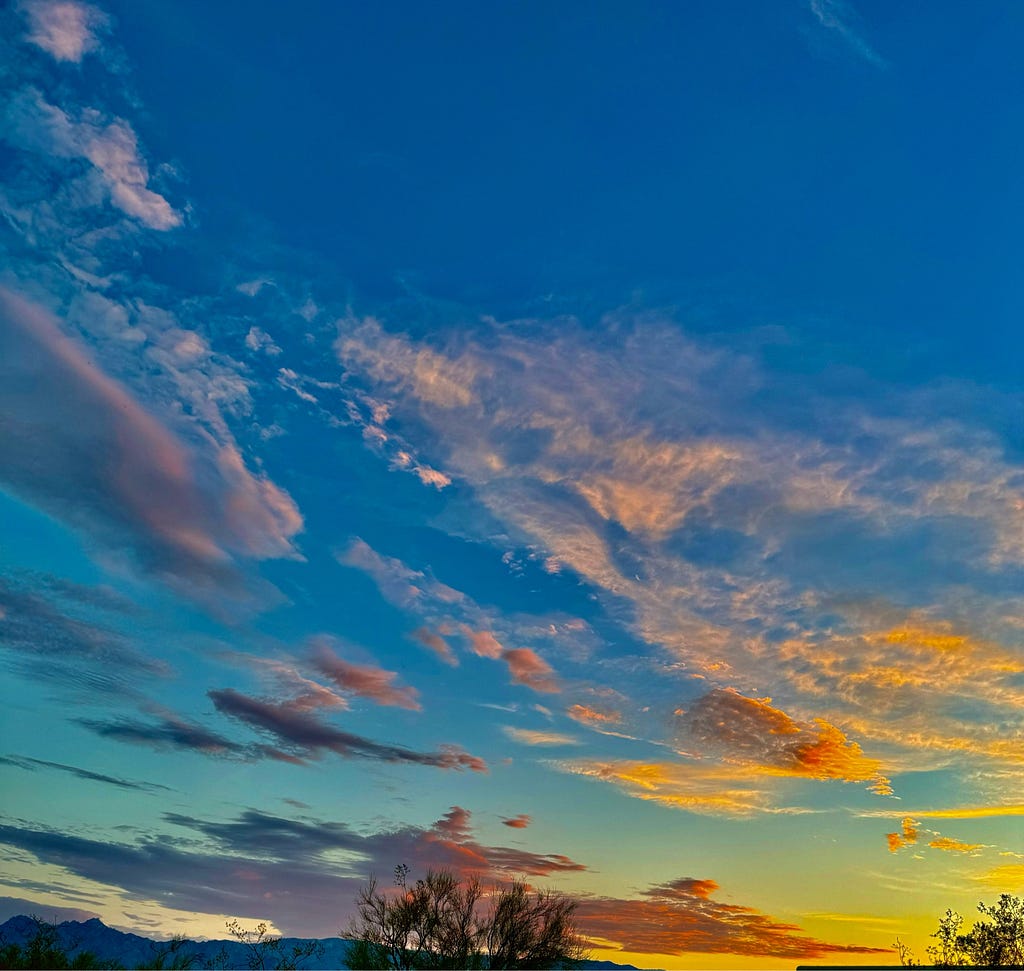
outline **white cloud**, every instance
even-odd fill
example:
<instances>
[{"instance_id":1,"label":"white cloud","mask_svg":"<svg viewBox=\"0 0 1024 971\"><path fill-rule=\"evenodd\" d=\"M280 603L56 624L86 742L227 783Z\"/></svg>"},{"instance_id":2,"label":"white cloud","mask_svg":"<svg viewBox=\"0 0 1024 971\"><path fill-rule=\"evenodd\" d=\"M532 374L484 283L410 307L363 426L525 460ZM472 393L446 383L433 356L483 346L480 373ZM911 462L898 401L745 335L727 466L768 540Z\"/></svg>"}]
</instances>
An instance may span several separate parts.
<instances>
[{"instance_id":1,"label":"white cloud","mask_svg":"<svg viewBox=\"0 0 1024 971\"><path fill-rule=\"evenodd\" d=\"M149 175L148 166L140 154L136 135L129 123L121 119L107 120L97 109L85 108L76 119L58 107L48 103L37 90L27 89L12 98L7 110L7 139L22 147L63 158L86 158L100 174L109 198L114 206L152 229L167 230L182 224L182 217L162 195L148 188Z\"/></svg>"}]
</instances>

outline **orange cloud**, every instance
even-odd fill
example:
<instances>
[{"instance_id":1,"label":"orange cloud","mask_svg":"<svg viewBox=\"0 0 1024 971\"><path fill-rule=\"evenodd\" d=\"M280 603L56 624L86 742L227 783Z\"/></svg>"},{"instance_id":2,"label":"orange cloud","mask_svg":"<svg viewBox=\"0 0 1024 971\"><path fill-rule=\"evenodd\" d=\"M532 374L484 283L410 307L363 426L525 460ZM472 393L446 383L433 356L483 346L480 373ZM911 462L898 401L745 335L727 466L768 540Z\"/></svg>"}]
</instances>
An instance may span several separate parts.
<instances>
[{"instance_id":1,"label":"orange cloud","mask_svg":"<svg viewBox=\"0 0 1024 971\"><path fill-rule=\"evenodd\" d=\"M779 646L778 657L792 673L792 684L803 692L827 698L850 709L844 723L865 737L891 743L905 749L967 754L1012 762L1024 762L1024 751L1016 739L991 733L989 721L969 723L954 714L966 699L979 699L985 706L1001 709L1007 718L1024 706L1024 659L997 643L965 633L949 624L914 615L895 627L890 616L878 617L874 608L859 613L853 608L850 619L869 628L867 633L830 637L826 640L794 639Z\"/></svg>"},{"instance_id":2,"label":"orange cloud","mask_svg":"<svg viewBox=\"0 0 1024 971\"><path fill-rule=\"evenodd\" d=\"M918 836L917 821L910 817L904 817L902 821L902 833L887 833L886 837L889 850L894 853L905 846L913 845L917 842Z\"/></svg>"},{"instance_id":3,"label":"orange cloud","mask_svg":"<svg viewBox=\"0 0 1024 971\"><path fill-rule=\"evenodd\" d=\"M418 700L419 692L411 686L396 687L397 672L389 671L372 665L359 665L344 661L333 652L324 639L319 639L315 645L312 659L315 666L341 689L361 697L371 700L380 705L399 707L417 711L422 709Z\"/></svg>"},{"instance_id":4,"label":"orange cloud","mask_svg":"<svg viewBox=\"0 0 1024 971\"><path fill-rule=\"evenodd\" d=\"M584 898L579 905L578 918L582 932L597 941L609 942L620 950L639 953L680 955L688 953L736 954L749 957L800 958L817 958L836 953L888 953L885 949L833 944L800 935L798 925L782 923L752 908L719 902L713 896L719 888L716 881L685 878L649 888L640 899L621 899L604 897Z\"/></svg>"},{"instance_id":5,"label":"orange cloud","mask_svg":"<svg viewBox=\"0 0 1024 971\"><path fill-rule=\"evenodd\" d=\"M930 847L944 851L964 853L983 848L984 844L969 844L953 838L940 837L928 842Z\"/></svg>"},{"instance_id":6,"label":"orange cloud","mask_svg":"<svg viewBox=\"0 0 1024 971\"><path fill-rule=\"evenodd\" d=\"M927 818L972 819L1005 816L1019 816L1024 815L1024 805L1020 804L997 806L965 807L934 810L915 810L912 815L916 817ZM868 811L857 813L861 818L895 817L902 815L905 811L880 811Z\"/></svg>"},{"instance_id":7,"label":"orange cloud","mask_svg":"<svg viewBox=\"0 0 1024 971\"><path fill-rule=\"evenodd\" d=\"M554 763L560 770L597 779L613 784L631 796L677 809L703 814L745 816L769 810L766 793L749 785L755 774L733 768L690 763L584 760Z\"/></svg>"},{"instance_id":8,"label":"orange cloud","mask_svg":"<svg viewBox=\"0 0 1024 971\"><path fill-rule=\"evenodd\" d=\"M873 781L878 785L887 781L879 774L880 762L865 756L858 744L847 739L840 729L820 718L807 722L798 722L781 710L770 706L771 698L757 699L745 697L732 688L712 690L696 701L681 717L681 725L692 739L720 753L728 760L755 766L763 773L847 781Z\"/></svg>"},{"instance_id":9,"label":"orange cloud","mask_svg":"<svg viewBox=\"0 0 1024 971\"><path fill-rule=\"evenodd\" d=\"M527 745L542 746L579 745L579 741L571 736L555 732L551 732L516 728L506 725L503 730L506 735L513 740Z\"/></svg>"},{"instance_id":10,"label":"orange cloud","mask_svg":"<svg viewBox=\"0 0 1024 971\"><path fill-rule=\"evenodd\" d=\"M425 405L446 409L464 408L476 401L473 385L487 370L468 355L452 358L426 347L415 345L403 335L388 334L374 318L367 318L353 328L352 321L341 321L335 349L341 363L347 367L362 369L379 381L409 393Z\"/></svg>"},{"instance_id":11,"label":"orange cloud","mask_svg":"<svg viewBox=\"0 0 1024 971\"><path fill-rule=\"evenodd\" d=\"M579 704L574 704L565 711L567 715L580 723L592 725L617 724L621 722L623 716L617 711L603 711Z\"/></svg>"},{"instance_id":12,"label":"orange cloud","mask_svg":"<svg viewBox=\"0 0 1024 971\"><path fill-rule=\"evenodd\" d=\"M502 819L502 824L511 828L522 829L528 827L532 821L532 817L526 814L519 814L514 817Z\"/></svg>"}]
</instances>

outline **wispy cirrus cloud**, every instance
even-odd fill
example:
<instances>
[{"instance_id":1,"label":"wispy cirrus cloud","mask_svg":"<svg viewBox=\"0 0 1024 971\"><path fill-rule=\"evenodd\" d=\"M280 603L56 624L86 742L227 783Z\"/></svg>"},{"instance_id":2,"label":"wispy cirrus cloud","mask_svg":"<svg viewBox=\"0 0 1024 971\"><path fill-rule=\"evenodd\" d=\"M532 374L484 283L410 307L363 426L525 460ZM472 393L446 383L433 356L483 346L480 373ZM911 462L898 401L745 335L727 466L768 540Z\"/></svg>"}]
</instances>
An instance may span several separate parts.
<instances>
[{"instance_id":1,"label":"wispy cirrus cloud","mask_svg":"<svg viewBox=\"0 0 1024 971\"><path fill-rule=\"evenodd\" d=\"M88 53L100 47L99 35L108 25L109 19L102 11L92 5L74 0L23 0L20 7L28 23L27 40L48 53L58 61L77 63Z\"/></svg>"},{"instance_id":2,"label":"wispy cirrus cloud","mask_svg":"<svg viewBox=\"0 0 1024 971\"><path fill-rule=\"evenodd\" d=\"M1015 659L993 642L967 637L944 655L952 665L950 686L936 671L943 660L928 640L938 605L948 599L948 562L959 562L965 583L980 591L996 575L1006 585L1024 560L1020 466L983 420L980 388L872 389L875 403L806 382L810 408L772 410L793 395L757 357L688 336L683 327L658 315L621 313L585 329L574 321L481 322L478 338L433 332L429 343L348 317L339 324L338 356L353 394L371 394L381 405L381 428L393 421L464 483L515 543L531 551L552 571L577 576L640 643L666 659L666 671L692 680L681 696L691 697L697 681L756 695L767 682L826 723L809 722L804 772L814 760L819 777L867 772L870 759L853 748L870 740L878 763L897 771L927 747L941 760L969 755L1009 759L1015 746L986 732L992 705L1003 719L1020 719ZM928 614L928 623L913 622L914 609L903 609L905 625L879 628L850 608L857 598L884 601L893 588ZM467 395L439 396L415 375L420 351L434 374L451 367L466 378ZM493 642L469 639L471 651L495 656L501 631ZM970 709L959 703L961 682L977 701ZM884 575L864 569L865 563L885 563ZM958 396L979 406L951 409ZM896 727L892 717L904 711L911 720Z\"/></svg>"},{"instance_id":3,"label":"wispy cirrus cloud","mask_svg":"<svg viewBox=\"0 0 1024 971\"><path fill-rule=\"evenodd\" d=\"M571 736L558 732L524 729L512 726L503 726L503 731L511 740L530 746L555 746L580 745L579 740Z\"/></svg>"},{"instance_id":4,"label":"wispy cirrus cloud","mask_svg":"<svg viewBox=\"0 0 1024 971\"><path fill-rule=\"evenodd\" d=\"M856 26L858 18L851 5L843 0L809 0L808 7L821 27L839 37L848 48L869 63L879 68L886 67L887 63L864 38Z\"/></svg>"},{"instance_id":5,"label":"wispy cirrus cloud","mask_svg":"<svg viewBox=\"0 0 1024 971\"><path fill-rule=\"evenodd\" d=\"M1010 804L1007 805L972 806L937 809L916 809L909 815L919 818L961 819L976 819L1009 816L1024 816L1024 804ZM907 810L873 810L858 812L858 816L869 818L899 817L907 814Z\"/></svg>"},{"instance_id":6,"label":"wispy cirrus cloud","mask_svg":"<svg viewBox=\"0 0 1024 971\"><path fill-rule=\"evenodd\" d=\"M398 559L380 554L357 536L336 556L342 564L360 569L373 579L383 597L398 606L408 608L422 604L455 604L465 599L462 593L438 581L424 572L412 569Z\"/></svg>"},{"instance_id":7,"label":"wispy cirrus cloud","mask_svg":"<svg viewBox=\"0 0 1024 971\"><path fill-rule=\"evenodd\" d=\"M528 647L505 647L491 629L477 629L489 616L463 592L442 583L428 572L413 569L399 559L382 555L357 537L336 557L342 564L362 570L371 577L383 597L395 605L427 619L435 626L462 635L471 651L478 656L505 662L512 682L540 693L559 693L563 688L554 669L535 649ZM458 661L448 642L422 627L413 634L447 662Z\"/></svg>"},{"instance_id":8,"label":"wispy cirrus cloud","mask_svg":"<svg viewBox=\"0 0 1024 971\"><path fill-rule=\"evenodd\" d=\"M29 771L44 769L63 772L85 781L97 782L126 790L144 791L148 792L171 791L169 787L161 784L130 780L101 773L75 766L24 756L8 755L0 757L0 763Z\"/></svg>"},{"instance_id":9,"label":"wispy cirrus cloud","mask_svg":"<svg viewBox=\"0 0 1024 971\"><path fill-rule=\"evenodd\" d=\"M612 710L596 709L586 705L575 704L566 709L566 714L575 721L592 726L602 726L618 724L622 721L622 713Z\"/></svg>"},{"instance_id":10,"label":"wispy cirrus cloud","mask_svg":"<svg viewBox=\"0 0 1024 971\"><path fill-rule=\"evenodd\" d=\"M552 761L549 765L558 770L599 780L613 785L632 797L693 813L745 817L764 812L803 812L793 807L773 808L770 793L756 781L751 773L743 774L732 768L693 762L663 761L646 761L623 759L577 759Z\"/></svg>"},{"instance_id":11,"label":"wispy cirrus cloud","mask_svg":"<svg viewBox=\"0 0 1024 971\"><path fill-rule=\"evenodd\" d=\"M978 882L1001 892L1019 892L1024 886L1024 864L1007 864L993 868L977 877Z\"/></svg>"}]
</instances>

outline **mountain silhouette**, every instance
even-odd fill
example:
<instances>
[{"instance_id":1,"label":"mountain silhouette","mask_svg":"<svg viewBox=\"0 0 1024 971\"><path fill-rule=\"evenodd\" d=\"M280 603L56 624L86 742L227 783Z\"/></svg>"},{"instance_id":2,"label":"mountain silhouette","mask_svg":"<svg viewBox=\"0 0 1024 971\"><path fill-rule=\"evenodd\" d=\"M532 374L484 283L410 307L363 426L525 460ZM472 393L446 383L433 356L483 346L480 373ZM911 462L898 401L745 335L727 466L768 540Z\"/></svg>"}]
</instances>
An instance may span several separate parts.
<instances>
[{"instance_id":1,"label":"mountain silhouette","mask_svg":"<svg viewBox=\"0 0 1024 971\"><path fill-rule=\"evenodd\" d=\"M166 947L167 943L109 927L96 917L84 922L66 921L56 925L58 940L71 958L87 950L103 961L116 962L126 968L133 968L152 960L159 950ZM237 940L214 940L204 941L189 939L182 951L198 956L195 964L197 971L223 954L227 960L216 965L227 969L249 969L250 950ZM339 937L319 938L323 953L299 962L299 968L308 971L324 971L346 967L345 960L352 942ZM18 915L0 925L0 944L24 944L37 933L37 923L30 916ZM588 960L581 963L582 971L639 971L635 966L607 961ZM287 937L282 939L282 954L292 954L292 945L305 943L308 939Z\"/></svg>"}]
</instances>

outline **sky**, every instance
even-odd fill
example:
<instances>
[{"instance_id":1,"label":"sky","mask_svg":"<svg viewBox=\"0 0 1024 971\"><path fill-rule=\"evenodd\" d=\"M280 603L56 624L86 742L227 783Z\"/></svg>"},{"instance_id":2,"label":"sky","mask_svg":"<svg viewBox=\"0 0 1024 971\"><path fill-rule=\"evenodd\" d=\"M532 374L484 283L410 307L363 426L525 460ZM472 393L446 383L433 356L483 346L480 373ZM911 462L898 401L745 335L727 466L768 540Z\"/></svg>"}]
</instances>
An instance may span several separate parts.
<instances>
[{"instance_id":1,"label":"sky","mask_svg":"<svg viewBox=\"0 0 1024 971\"><path fill-rule=\"evenodd\" d=\"M827 0L445 4L19 0L0 11L0 701L0 915L89 916L143 934L223 937L230 918L299 936L331 936L348 925L357 888L405 863L414 877L440 866L495 884L516 878L573 895L594 956L650 968L781 968L803 963L893 963L897 935L922 958L939 916L1024 887L1024 396L1019 388L1024 147L1017 104L1024 7L1011 1L974 4Z\"/></svg>"}]
</instances>

